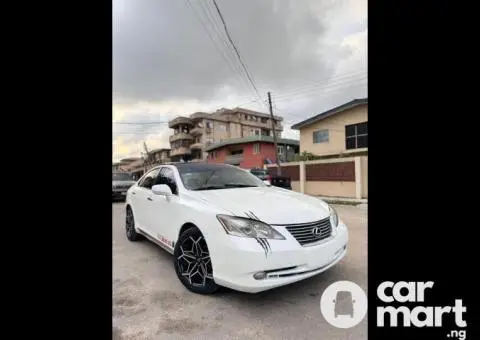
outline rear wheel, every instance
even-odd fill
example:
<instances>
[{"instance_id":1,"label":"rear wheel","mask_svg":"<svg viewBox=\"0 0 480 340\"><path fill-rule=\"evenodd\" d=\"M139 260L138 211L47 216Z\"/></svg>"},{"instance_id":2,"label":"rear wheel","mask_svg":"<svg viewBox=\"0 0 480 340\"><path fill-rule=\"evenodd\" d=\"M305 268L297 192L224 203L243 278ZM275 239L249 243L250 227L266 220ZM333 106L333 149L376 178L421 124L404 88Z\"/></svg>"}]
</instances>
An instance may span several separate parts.
<instances>
[{"instance_id":1,"label":"rear wheel","mask_svg":"<svg viewBox=\"0 0 480 340\"><path fill-rule=\"evenodd\" d=\"M133 213L132 209L128 206L126 210L126 235L128 240L133 242L138 241L142 239L142 235L138 234L135 229L135 222Z\"/></svg>"},{"instance_id":2,"label":"rear wheel","mask_svg":"<svg viewBox=\"0 0 480 340\"><path fill-rule=\"evenodd\" d=\"M209 252L205 238L198 228L192 227L181 234L178 241L175 246L174 253L174 264L177 276L184 286L189 290L195 293L202 294L212 294L218 290L219 286L214 282L212 264Z\"/></svg>"}]
</instances>

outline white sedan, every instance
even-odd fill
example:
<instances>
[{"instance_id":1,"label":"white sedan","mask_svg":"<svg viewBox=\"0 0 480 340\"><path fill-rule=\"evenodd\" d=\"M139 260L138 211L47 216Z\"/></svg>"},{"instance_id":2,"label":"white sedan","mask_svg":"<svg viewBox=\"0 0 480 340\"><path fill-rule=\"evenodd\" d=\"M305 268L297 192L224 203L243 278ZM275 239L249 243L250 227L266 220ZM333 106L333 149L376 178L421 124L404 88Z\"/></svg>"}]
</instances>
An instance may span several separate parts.
<instances>
[{"instance_id":1,"label":"white sedan","mask_svg":"<svg viewBox=\"0 0 480 340\"><path fill-rule=\"evenodd\" d=\"M338 263L346 255L348 238L347 227L338 217L334 209L322 200L292 191L266 185L255 176L233 166L220 164L181 163L160 166L150 170L134 185L127 191L126 206L126 236L131 241L137 241L145 237L173 254L176 273L183 285L192 292L204 294L214 293L220 286L246 292L254 293L293 283L317 275Z\"/></svg>"}]
</instances>

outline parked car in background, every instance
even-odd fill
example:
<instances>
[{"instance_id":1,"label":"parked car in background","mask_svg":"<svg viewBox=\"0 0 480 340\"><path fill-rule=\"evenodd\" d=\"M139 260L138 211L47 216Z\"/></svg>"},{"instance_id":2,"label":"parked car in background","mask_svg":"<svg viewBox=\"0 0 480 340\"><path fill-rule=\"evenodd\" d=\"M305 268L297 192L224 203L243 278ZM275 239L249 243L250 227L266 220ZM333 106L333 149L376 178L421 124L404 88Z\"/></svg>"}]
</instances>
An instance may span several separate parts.
<instances>
[{"instance_id":1,"label":"parked car in background","mask_svg":"<svg viewBox=\"0 0 480 340\"><path fill-rule=\"evenodd\" d=\"M288 176L284 176L270 175L269 174L268 170L264 169L251 169L248 171L263 181L265 184L291 190L292 189L291 185L291 181L289 177Z\"/></svg>"},{"instance_id":2,"label":"parked car in background","mask_svg":"<svg viewBox=\"0 0 480 340\"><path fill-rule=\"evenodd\" d=\"M264 181L265 184L270 185L271 185L269 176L268 172L269 171L265 169L261 169L253 168L254 169L250 169L249 172L263 181Z\"/></svg>"},{"instance_id":3,"label":"parked car in background","mask_svg":"<svg viewBox=\"0 0 480 340\"><path fill-rule=\"evenodd\" d=\"M133 184L134 186L135 182L132 178L130 174L122 172L112 172L112 199L117 200L122 199L120 200L125 200L127 191Z\"/></svg>"},{"instance_id":4,"label":"parked car in background","mask_svg":"<svg viewBox=\"0 0 480 340\"><path fill-rule=\"evenodd\" d=\"M245 292L254 293L293 283L321 273L338 263L347 253L348 231L344 223L340 220L334 208L318 198L264 184L262 180L243 169L224 164L179 163L158 166L149 170L139 181L128 190L126 202L126 237L132 242L147 238L173 255L174 268L179 281L190 291L202 294L212 294L221 286Z\"/></svg>"}]
</instances>

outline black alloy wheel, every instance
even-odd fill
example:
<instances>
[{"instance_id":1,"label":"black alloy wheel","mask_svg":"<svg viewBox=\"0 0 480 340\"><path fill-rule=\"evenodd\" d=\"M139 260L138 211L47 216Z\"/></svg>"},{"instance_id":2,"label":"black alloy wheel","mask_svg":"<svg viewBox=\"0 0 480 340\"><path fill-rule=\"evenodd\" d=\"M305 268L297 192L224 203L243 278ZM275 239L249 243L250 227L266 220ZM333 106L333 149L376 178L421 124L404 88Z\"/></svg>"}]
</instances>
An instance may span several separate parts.
<instances>
[{"instance_id":1,"label":"black alloy wheel","mask_svg":"<svg viewBox=\"0 0 480 340\"><path fill-rule=\"evenodd\" d=\"M126 213L126 232L127 238L128 240L133 242L141 240L141 235L136 232L135 227L135 222L133 212L131 208L127 206Z\"/></svg>"},{"instance_id":2,"label":"black alloy wheel","mask_svg":"<svg viewBox=\"0 0 480 340\"><path fill-rule=\"evenodd\" d=\"M174 250L174 263L176 272L179 279L186 288L194 293L203 294L211 294L217 291L219 287L215 282L213 278L213 268L206 240L198 228L192 227L181 234Z\"/></svg>"}]
</instances>

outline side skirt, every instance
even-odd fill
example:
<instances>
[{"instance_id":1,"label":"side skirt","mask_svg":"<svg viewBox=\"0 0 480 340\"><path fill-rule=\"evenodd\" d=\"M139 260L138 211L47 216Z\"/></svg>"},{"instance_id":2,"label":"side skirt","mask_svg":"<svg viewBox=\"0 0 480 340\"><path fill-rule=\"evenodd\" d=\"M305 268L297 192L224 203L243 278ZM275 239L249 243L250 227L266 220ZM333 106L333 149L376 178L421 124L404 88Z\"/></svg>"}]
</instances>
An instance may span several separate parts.
<instances>
[{"instance_id":1,"label":"side skirt","mask_svg":"<svg viewBox=\"0 0 480 340\"><path fill-rule=\"evenodd\" d=\"M163 249L169 253L173 255L174 251L174 250L161 242L152 236L148 233L142 230L137 228L137 233L141 234L142 235L152 242L159 246Z\"/></svg>"}]
</instances>

